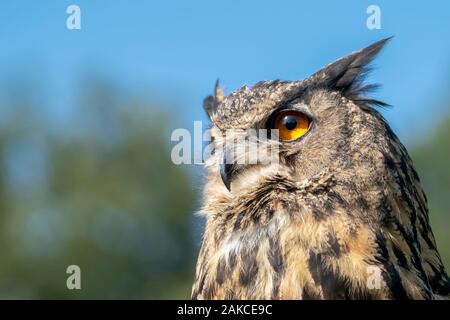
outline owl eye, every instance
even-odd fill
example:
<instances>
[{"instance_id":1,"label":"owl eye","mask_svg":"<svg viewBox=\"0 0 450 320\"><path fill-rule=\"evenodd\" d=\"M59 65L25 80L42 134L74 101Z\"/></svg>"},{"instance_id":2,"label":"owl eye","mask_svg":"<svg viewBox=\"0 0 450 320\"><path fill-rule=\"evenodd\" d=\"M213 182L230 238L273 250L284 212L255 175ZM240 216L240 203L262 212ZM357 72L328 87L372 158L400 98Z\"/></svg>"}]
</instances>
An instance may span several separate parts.
<instances>
[{"instance_id":1,"label":"owl eye","mask_svg":"<svg viewBox=\"0 0 450 320\"><path fill-rule=\"evenodd\" d=\"M273 123L273 129L278 129L278 134L280 139L285 141L289 141L297 139L304 135L308 130L310 125L310 121L308 117L304 114L298 111L290 110L288 111L283 111L276 115L275 119Z\"/></svg>"}]
</instances>

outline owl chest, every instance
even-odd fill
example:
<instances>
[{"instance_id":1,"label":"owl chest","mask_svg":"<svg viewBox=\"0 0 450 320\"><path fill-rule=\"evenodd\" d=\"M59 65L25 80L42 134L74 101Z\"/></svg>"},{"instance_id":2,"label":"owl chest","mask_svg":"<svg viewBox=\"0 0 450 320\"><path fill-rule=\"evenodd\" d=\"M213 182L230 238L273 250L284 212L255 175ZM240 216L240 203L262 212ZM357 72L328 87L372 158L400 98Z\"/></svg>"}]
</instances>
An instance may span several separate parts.
<instances>
[{"instance_id":1,"label":"owl chest","mask_svg":"<svg viewBox=\"0 0 450 320\"><path fill-rule=\"evenodd\" d=\"M254 239L231 239L228 241L224 241L222 245L218 247L218 251L210 257L207 264L206 279L206 283L204 287L204 298L229 299L271 299L276 298L279 294L280 285L285 276L285 269L281 249L274 247L280 245L275 241L266 237L258 237Z\"/></svg>"},{"instance_id":2,"label":"owl chest","mask_svg":"<svg viewBox=\"0 0 450 320\"><path fill-rule=\"evenodd\" d=\"M349 298L349 292L359 292L359 288L353 287L348 280L347 276L339 272L344 269L346 273L356 277L366 270L366 264L362 260L360 265L357 260L352 260L352 264L347 264L349 254L345 239L335 233L330 233L329 225L306 219L302 220L300 225L291 221L278 219L266 225L255 228L248 228L244 231L230 233L215 245L213 250L205 251L199 281L201 286L196 289L202 294L198 297L209 299L329 299Z\"/></svg>"},{"instance_id":3,"label":"owl chest","mask_svg":"<svg viewBox=\"0 0 450 320\"><path fill-rule=\"evenodd\" d=\"M314 290L315 284L310 272L309 255L298 241L289 235L289 227L285 228L283 232L273 226L253 232L250 231L231 235L217 246L217 250L205 258L205 271L204 298L231 299L300 299L305 296L305 291L309 295L316 294L319 299L320 292Z\"/></svg>"}]
</instances>

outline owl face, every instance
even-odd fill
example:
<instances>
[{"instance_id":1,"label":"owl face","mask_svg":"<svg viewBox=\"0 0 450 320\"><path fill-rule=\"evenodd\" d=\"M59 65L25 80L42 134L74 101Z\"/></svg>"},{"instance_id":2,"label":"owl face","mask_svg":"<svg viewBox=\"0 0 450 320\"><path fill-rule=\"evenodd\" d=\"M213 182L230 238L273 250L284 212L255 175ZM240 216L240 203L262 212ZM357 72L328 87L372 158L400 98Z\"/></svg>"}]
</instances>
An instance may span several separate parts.
<instances>
[{"instance_id":1,"label":"owl face","mask_svg":"<svg viewBox=\"0 0 450 320\"><path fill-rule=\"evenodd\" d=\"M207 98L204 105L212 123L211 131L216 151L207 163L211 173L221 177L224 186L232 193L238 192L243 188L263 177L281 172L296 181L300 181L316 174L325 168L344 166L353 158L347 147L350 135L358 134L358 115L373 111L370 105L383 103L363 97L365 90L373 88L362 85L362 78L366 70L366 66L386 43L386 39L334 62L302 81L268 81L260 82L250 88L245 86L225 98L220 88L216 85L215 95ZM377 123L365 127L365 134L371 130L377 131ZM380 117L380 126L385 124ZM255 161L255 152L259 153Z\"/></svg>"}]
</instances>

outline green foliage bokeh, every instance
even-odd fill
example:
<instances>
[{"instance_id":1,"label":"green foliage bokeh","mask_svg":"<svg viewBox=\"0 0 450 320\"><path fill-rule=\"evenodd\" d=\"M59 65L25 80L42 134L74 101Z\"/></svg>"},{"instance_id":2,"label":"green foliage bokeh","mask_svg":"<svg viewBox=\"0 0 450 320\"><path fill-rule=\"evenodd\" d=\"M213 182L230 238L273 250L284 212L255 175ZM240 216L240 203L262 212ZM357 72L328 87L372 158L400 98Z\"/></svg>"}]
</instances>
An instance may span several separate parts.
<instances>
[{"instance_id":1,"label":"green foliage bokeh","mask_svg":"<svg viewBox=\"0 0 450 320\"><path fill-rule=\"evenodd\" d=\"M0 133L0 248L2 255L0 266L0 298L189 298L197 247L193 232L194 189L188 170L170 162L170 133L164 125L165 106L124 98L120 91L104 85L90 84L81 89L74 113L69 122L62 125L56 121L41 116L38 102L24 97L26 92L9 98L1 107L6 116L1 120ZM68 290L66 286L66 267L77 264L81 269L81 290Z\"/></svg>"}]
</instances>

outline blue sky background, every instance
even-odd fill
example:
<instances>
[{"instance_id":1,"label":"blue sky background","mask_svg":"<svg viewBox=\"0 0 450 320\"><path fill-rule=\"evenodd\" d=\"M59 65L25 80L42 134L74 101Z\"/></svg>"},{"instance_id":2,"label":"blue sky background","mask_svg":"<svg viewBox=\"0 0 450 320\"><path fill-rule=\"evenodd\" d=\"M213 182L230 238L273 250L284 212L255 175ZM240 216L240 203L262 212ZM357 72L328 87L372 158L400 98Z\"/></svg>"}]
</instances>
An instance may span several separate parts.
<instances>
[{"instance_id":1,"label":"blue sky background","mask_svg":"<svg viewBox=\"0 0 450 320\"><path fill-rule=\"evenodd\" d=\"M42 111L57 122L70 121L70 115L83 74L97 71L131 92L156 98L177 105L184 125L189 127L192 120L206 120L201 105L204 96L210 93L216 78L220 78L227 91L265 79L301 79L335 59L387 36L396 36L375 62L376 69L370 79L384 86L375 95L395 107L382 112L403 140L412 143L424 136L423 128L431 131L435 122L445 110L441 103L449 97L450 73L450 1L419 2L407 1L204 1L138 1L74 0L70 1L3 1L0 5L0 83L7 85L24 75L46 84L48 108ZM366 9L371 3L381 6L382 30L367 30L366 25ZM82 30L67 30L66 25L66 9L71 3L81 7Z\"/></svg>"}]
</instances>

